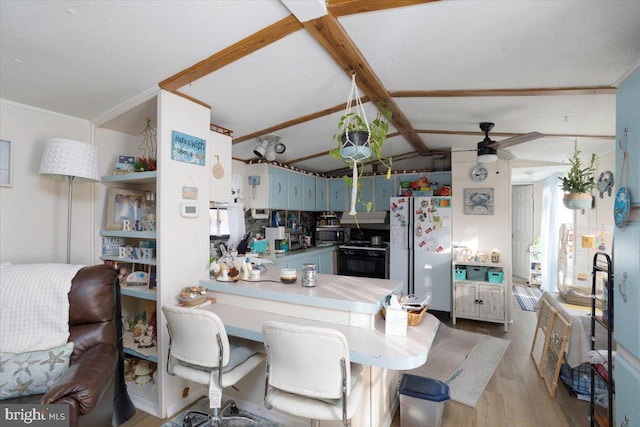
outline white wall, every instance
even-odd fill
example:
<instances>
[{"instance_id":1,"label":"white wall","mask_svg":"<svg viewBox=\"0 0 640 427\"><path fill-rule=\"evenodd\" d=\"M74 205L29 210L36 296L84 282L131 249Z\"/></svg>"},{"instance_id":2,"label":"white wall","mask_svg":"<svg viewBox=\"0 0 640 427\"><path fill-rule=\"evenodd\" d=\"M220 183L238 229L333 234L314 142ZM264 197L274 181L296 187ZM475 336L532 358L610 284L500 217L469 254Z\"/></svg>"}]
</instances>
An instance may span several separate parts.
<instances>
[{"instance_id":1,"label":"white wall","mask_svg":"<svg viewBox=\"0 0 640 427\"><path fill-rule=\"evenodd\" d=\"M12 141L13 154L13 187L0 187L0 261L17 263L44 262L66 262L68 181L56 180L37 174L46 138L59 137L91 142L92 125L87 121L0 99L0 138ZM93 206L93 193L97 184L89 183L75 183L73 189L71 264L92 264L95 236L88 231L94 229Z\"/></svg>"},{"instance_id":2,"label":"white wall","mask_svg":"<svg viewBox=\"0 0 640 427\"><path fill-rule=\"evenodd\" d=\"M473 253L479 252L489 254L494 249L500 250L502 254L501 260L506 266L505 277L511 277L511 181L508 161L499 160L495 163L484 164L490 173L486 181L478 182L472 181L470 172L476 164L476 152L453 152L452 157L452 176L453 198L452 202L453 216L453 242L470 247ZM463 191L469 188L493 188L495 198L493 215L465 215ZM499 165L500 174L496 174Z\"/></svg>"}]
</instances>

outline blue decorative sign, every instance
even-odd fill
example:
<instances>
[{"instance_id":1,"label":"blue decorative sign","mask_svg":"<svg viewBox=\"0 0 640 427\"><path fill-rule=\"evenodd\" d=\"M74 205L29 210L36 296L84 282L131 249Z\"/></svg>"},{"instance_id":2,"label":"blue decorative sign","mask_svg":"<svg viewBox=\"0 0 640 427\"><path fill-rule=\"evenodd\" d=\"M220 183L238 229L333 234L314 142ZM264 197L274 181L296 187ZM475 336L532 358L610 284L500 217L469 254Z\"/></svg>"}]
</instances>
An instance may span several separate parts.
<instances>
[{"instance_id":1,"label":"blue decorative sign","mask_svg":"<svg viewBox=\"0 0 640 427\"><path fill-rule=\"evenodd\" d=\"M172 131L172 142L171 159L179 161L204 166L206 158L206 140L181 133L177 131Z\"/></svg>"}]
</instances>

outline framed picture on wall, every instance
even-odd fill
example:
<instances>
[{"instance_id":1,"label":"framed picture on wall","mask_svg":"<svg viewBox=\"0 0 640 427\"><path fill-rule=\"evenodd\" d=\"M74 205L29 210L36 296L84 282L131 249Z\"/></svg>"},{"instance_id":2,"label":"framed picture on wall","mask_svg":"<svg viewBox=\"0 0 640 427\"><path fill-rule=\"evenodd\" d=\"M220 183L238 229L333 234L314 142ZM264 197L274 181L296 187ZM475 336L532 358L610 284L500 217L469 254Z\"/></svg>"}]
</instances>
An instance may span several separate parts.
<instances>
[{"instance_id":1,"label":"framed picture on wall","mask_svg":"<svg viewBox=\"0 0 640 427\"><path fill-rule=\"evenodd\" d=\"M129 220L132 227L130 231L136 231L135 225L137 220L140 225L143 219L144 213L145 191L113 188L109 188L108 192L107 207L107 213L106 228L109 230L123 230L124 221Z\"/></svg>"},{"instance_id":2,"label":"framed picture on wall","mask_svg":"<svg viewBox=\"0 0 640 427\"><path fill-rule=\"evenodd\" d=\"M494 206L495 202L494 195L494 188L474 188L472 189L464 189L464 209L463 211L465 215L494 215Z\"/></svg>"}]
</instances>

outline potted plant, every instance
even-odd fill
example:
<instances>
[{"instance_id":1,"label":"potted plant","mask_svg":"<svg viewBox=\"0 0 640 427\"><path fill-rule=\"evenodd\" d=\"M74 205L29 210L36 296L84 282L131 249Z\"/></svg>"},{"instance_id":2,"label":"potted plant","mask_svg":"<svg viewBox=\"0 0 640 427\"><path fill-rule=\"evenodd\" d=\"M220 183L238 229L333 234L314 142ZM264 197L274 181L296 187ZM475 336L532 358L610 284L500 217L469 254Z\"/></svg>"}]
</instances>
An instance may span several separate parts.
<instances>
[{"instance_id":1,"label":"potted plant","mask_svg":"<svg viewBox=\"0 0 640 427\"><path fill-rule=\"evenodd\" d=\"M592 200L591 190L596 187L595 174L595 168L596 154L592 153L590 162L588 166L583 167L582 161L579 155L581 151L575 150L573 154L569 157L571 168L566 176L558 178L561 180L561 187L565 194L563 198L563 202L566 207L570 209L587 209L591 208Z\"/></svg>"},{"instance_id":2,"label":"potted plant","mask_svg":"<svg viewBox=\"0 0 640 427\"><path fill-rule=\"evenodd\" d=\"M384 142L388 132L392 114L391 110L384 105L378 104L378 111L374 120L367 122L359 113L350 111L341 116L338 126L339 131L332 137L339 145L329 152L332 157L343 161L353 168L354 172L352 176L345 175L343 178L347 184L353 188L352 192L351 215L355 215L355 204L360 203L365 206L368 213L372 207L372 202L362 203L359 196L360 185L357 181L362 175L364 162L372 158L387 168L387 179L390 178L392 159L384 157L382 151Z\"/></svg>"},{"instance_id":3,"label":"potted plant","mask_svg":"<svg viewBox=\"0 0 640 427\"><path fill-rule=\"evenodd\" d=\"M338 142L338 146L330 151L332 157L343 160L351 165L352 161L358 161L363 162L372 157L372 156L390 170L390 159L384 159L382 152L383 144L386 139L392 115L391 109L379 103L377 115L374 120L368 123L361 115L356 112L349 112L341 116L338 126L339 131L333 135L333 139Z\"/></svg>"}]
</instances>

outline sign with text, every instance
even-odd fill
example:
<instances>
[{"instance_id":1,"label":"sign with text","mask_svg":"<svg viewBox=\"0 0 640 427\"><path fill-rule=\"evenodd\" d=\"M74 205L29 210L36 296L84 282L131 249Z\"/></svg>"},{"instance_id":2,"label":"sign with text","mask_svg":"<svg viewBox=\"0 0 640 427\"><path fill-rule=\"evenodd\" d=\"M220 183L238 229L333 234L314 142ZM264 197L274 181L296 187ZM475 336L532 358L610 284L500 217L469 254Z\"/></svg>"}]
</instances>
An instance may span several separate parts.
<instances>
[{"instance_id":1,"label":"sign with text","mask_svg":"<svg viewBox=\"0 0 640 427\"><path fill-rule=\"evenodd\" d=\"M179 161L204 166L206 157L206 140L181 133L177 131L173 131L172 136L171 159Z\"/></svg>"},{"instance_id":2,"label":"sign with text","mask_svg":"<svg viewBox=\"0 0 640 427\"><path fill-rule=\"evenodd\" d=\"M28 425L31 427L69 427L70 423L69 412L69 405L65 404L0 404L0 426L24 426Z\"/></svg>"}]
</instances>

